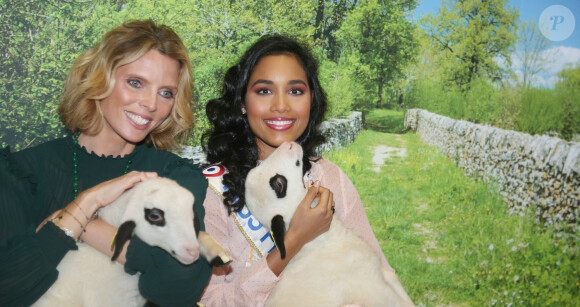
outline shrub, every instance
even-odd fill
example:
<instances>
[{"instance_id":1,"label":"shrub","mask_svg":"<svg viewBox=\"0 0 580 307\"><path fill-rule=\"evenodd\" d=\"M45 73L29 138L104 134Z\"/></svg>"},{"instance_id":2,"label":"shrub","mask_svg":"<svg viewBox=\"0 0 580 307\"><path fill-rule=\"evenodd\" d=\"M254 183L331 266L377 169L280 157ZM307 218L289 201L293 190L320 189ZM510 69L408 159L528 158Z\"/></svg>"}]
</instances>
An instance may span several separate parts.
<instances>
[{"instance_id":1,"label":"shrub","mask_svg":"<svg viewBox=\"0 0 580 307\"><path fill-rule=\"evenodd\" d=\"M361 97L361 85L353 80L352 77L345 65L337 65L336 63L329 61L320 61L320 77L321 84L327 95L328 103L327 111L325 115L327 119L330 118L346 116L352 111L358 97Z\"/></svg>"},{"instance_id":2,"label":"shrub","mask_svg":"<svg viewBox=\"0 0 580 307\"><path fill-rule=\"evenodd\" d=\"M548 131L560 131L562 127L562 120L561 116L563 111L560 99L558 99L553 90L545 89L529 88L531 89L524 89L520 103L520 113L518 117L518 127L520 131L532 134L542 134Z\"/></svg>"}]
</instances>

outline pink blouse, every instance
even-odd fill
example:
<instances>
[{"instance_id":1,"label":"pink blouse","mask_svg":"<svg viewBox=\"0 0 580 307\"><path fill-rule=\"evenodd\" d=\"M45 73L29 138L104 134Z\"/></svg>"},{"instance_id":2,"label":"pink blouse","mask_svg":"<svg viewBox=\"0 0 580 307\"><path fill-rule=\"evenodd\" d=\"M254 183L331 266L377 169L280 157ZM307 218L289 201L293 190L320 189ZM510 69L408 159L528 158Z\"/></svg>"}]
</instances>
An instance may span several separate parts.
<instances>
[{"instance_id":1,"label":"pink blouse","mask_svg":"<svg viewBox=\"0 0 580 307\"><path fill-rule=\"evenodd\" d=\"M200 301L207 306L263 306L270 292L275 286L283 274L279 278L270 269L264 256L260 260L252 256L252 248L223 204L221 197L209 186L204 204L206 212L205 219L206 232L210 234L232 254L233 262L228 266L214 269L209 283ZM383 266L394 271L387 261L371 228L359 195L351 181L340 168L328 160L322 159L312 164L311 173L313 180L320 180L321 185L333 192L333 198L335 202L336 214L345 224L355 232L381 255Z\"/></svg>"}]
</instances>

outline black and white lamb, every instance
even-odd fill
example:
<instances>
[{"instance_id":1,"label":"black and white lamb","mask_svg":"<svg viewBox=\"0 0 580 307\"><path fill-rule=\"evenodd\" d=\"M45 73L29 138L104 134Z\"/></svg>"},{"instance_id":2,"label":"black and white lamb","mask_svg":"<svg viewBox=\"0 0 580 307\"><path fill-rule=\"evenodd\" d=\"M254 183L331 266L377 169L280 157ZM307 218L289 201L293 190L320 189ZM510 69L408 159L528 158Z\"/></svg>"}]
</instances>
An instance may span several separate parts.
<instances>
[{"instance_id":1,"label":"black and white lamb","mask_svg":"<svg viewBox=\"0 0 580 307\"><path fill-rule=\"evenodd\" d=\"M413 306L402 286L398 277L391 271L382 267L379 254L334 216L329 230L304 246L286 267L280 280L267 299L266 306L340 306L350 304L369 306ZM272 231L275 242L280 251L281 257L285 258L284 234L297 207L308 191L303 182L302 149L296 142L282 144L265 160L250 172L246 178L245 195L248 208L261 223Z\"/></svg>"},{"instance_id":2,"label":"black and white lamb","mask_svg":"<svg viewBox=\"0 0 580 307\"><path fill-rule=\"evenodd\" d=\"M199 224L193 211L194 195L174 181L166 178L156 178L139 183L124 193L114 202L99 210L99 216L119 229L114 241L114 253L112 260L87 244L78 244L78 250L67 253L58 266L59 276L56 282L33 306L142 306L147 302L140 294L138 288L138 275L125 274L123 265L113 261L117 258L124 244L133 234L149 245L162 248L183 264L190 264L197 260L200 255L214 265L229 263L231 258L225 249L206 233L199 231Z\"/></svg>"}]
</instances>

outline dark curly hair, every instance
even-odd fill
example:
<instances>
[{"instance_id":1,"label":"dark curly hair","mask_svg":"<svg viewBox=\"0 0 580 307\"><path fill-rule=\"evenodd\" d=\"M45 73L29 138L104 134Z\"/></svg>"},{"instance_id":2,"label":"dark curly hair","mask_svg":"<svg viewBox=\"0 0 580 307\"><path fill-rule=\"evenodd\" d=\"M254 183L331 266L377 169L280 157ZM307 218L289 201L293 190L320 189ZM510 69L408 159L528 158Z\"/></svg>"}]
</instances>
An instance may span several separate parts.
<instances>
[{"instance_id":1,"label":"dark curly hair","mask_svg":"<svg viewBox=\"0 0 580 307\"><path fill-rule=\"evenodd\" d=\"M318 79L318 64L309 48L294 39L279 35L265 35L252 45L243 55L237 64L229 68L224 77L224 82L221 97L209 101L206 106L206 114L213 127L203 135L203 145L209 164L220 163L228 169L228 174L224 175L222 183L229 188L224 194L224 202L229 211L240 211L245 204L245 180L249 171L257 165L258 153L256 137L250 128L247 116L241 113L241 109L245 104L245 98L250 77L258 62L265 56L285 54L292 54L298 59L306 73L311 94L310 119L305 131L296 141L303 147L304 155L303 160L304 172L308 171L311 167L310 161L315 161L315 147L325 141L324 137L318 129L327 107L326 95L323 90Z\"/></svg>"}]
</instances>

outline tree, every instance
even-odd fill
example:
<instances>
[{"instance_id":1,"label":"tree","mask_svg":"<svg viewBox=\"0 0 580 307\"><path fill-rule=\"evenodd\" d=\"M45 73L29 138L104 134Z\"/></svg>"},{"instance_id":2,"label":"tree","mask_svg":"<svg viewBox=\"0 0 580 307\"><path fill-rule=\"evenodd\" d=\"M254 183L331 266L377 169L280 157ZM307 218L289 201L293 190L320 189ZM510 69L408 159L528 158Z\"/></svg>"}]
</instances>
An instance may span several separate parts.
<instances>
[{"instance_id":1,"label":"tree","mask_svg":"<svg viewBox=\"0 0 580 307\"><path fill-rule=\"evenodd\" d=\"M557 74L560 79L556 84L555 89L557 94L562 101L563 108L562 109L562 125L561 134L564 139L570 140L576 134L580 133L580 66L564 69Z\"/></svg>"},{"instance_id":2,"label":"tree","mask_svg":"<svg viewBox=\"0 0 580 307\"><path fill-rule=\"evenodd\" d=\"M547 65L547 60L542 56L542 52L547 48L550 43L550 41L543 36L539 30L538 26L533 22L523 22L518 32L518 50L515 55L516 59L518 60L522 78L522 86L528 89L531 83L531 78L544 70Z\"/></svg>"},{"instance_id":3,"label":"tree","mask_svg":"<svg viewBox=\"0 0 580 307\"><path fill-rule=\"evenodd\" d=\"M315 30L313 38L316 45L322 45L322 49L327 58L332 61L337 61L340 51L336 34L344 21L347 14L357 6L359 0L331 0L333 1L318 0L316 10L314 29Z\"/></svg>"},{"instance_id":4,"label":"tree","mask_svg":"<svg viewBox=\"0 0 580 307\"><path fill-rule=\"evenodd\" d=\"M432 47L432 44L424 30L419 27L414 29L414 34L417 44L417 55L414 60L405 70L405 74L407 78L404 83L407 93L405 103L408 107L415 108L423 108L436 113L443 114L442 110L437 108L439 96L434 93L440 91L442 76L439 71L439 67L433 64L439 62L439 52Z\"/></svg>"},{"instance_id":5,"label":"tree","mask_svg":"<svg viewBox=\"0 0 580 307\"><path fill-rule=\"evenodd\" d=\"M383 102L383 95L386 90L395 90L398 82L403 78L403 70L414 56L416 47L416 43L413 34L414 25L406 18L416 5L415 0L400 0L396 1L378 0L368 0L360 3L347 17L340 31L341 41L344 47L342 55L344 62L354 67L357 80L375 91L376 107L380 108Z\"/></svg>"},{"instance_id":6,"label":"tree","mask_svg":"<svg viewBox=\"0 0 580 307\"><path fill-rule=\"evenodd\" d=\"M510 53L516 41L516 23L519 13L508 5L506 0L458 0L444 2L436 17L429 14L426 20L427 30L436 48L442 53L442 62L437 64L444 69L442 73L448 78L448 82L452 82L465 90L469 89L470 83L478 77L486 77L492 80L502 80L505 71L497 62L501 61L510 64Z\"/></svg>"},{"instance_id":7,"label":"tree","mask_svg":"<svg viewBox=\"0 0 580 307\"><path fill-rule=\"evenodd\" d=\"M0 68L0 146L12 145L14 149L19 150L59 136L64 132L56 111L63 81L70 66L78 54L93 44L100 37L95 33L99 31L98 25L107 24L99 17L110 16L114 1L87 2L61 1L32 1L0 0L0 51L1 57Z\"/></svg>"}]
</instances>

